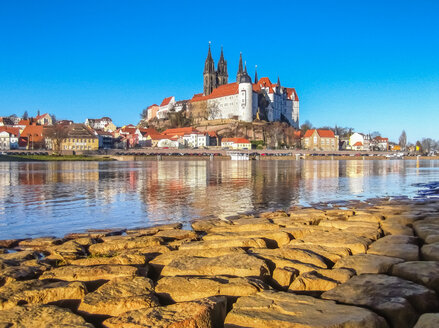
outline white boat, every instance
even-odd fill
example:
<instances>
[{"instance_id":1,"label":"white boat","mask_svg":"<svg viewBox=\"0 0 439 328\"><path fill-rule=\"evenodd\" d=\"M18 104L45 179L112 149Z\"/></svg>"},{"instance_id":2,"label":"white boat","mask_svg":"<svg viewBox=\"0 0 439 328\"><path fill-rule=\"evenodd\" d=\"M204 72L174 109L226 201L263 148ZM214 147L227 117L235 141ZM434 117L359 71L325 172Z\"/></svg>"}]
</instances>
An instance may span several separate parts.
<instances>
[{"instance_id":1,"label":"white boat","mask_svg":"<svg viewBox=\"0 0 439 328\"><path fill-rule=\"evenodd\" d=\"M230 156L231 160L249 160L249 155L248 153L232 152L227 152L227 155Z\"/></svg>"}]
</instances>

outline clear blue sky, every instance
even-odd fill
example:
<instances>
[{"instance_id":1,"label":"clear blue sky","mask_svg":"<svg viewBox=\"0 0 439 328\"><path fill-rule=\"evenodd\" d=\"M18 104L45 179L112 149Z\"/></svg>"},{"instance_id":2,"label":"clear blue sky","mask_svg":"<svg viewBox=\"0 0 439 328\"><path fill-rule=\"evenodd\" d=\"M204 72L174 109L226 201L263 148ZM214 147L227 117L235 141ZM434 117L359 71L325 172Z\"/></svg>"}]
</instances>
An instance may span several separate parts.
<instances>
[{"instance_id":1,"label":"clear blue sky","mask_svg":"<svg viewBox=\"0 0 439 328\"><path fill-rule=\"evenodd\" d=\"M0 115L21 114L26 110L33 116L37 111L53 113L60 119L72 119L81 123L87 117L111 116L117 125L137 123L142 109L173 94L178 100L191 98L194 93L202 92L202 74L208 41L212 41L213 56L217 63L221 44L228 62L229 80L234 82L241 50L252 76L257 63L259 77L267 76L276 81L278 74L283 85L296 88L300 99L300 121L310 120L315 126L332 125L350 126L361 132L381 131L382 135L397 140L403 128L411 142L424 137L439 138L439 0L401 1L213 1L208 3L203 1L9 1L0 2Z\"/></svg>"}]
</instances>

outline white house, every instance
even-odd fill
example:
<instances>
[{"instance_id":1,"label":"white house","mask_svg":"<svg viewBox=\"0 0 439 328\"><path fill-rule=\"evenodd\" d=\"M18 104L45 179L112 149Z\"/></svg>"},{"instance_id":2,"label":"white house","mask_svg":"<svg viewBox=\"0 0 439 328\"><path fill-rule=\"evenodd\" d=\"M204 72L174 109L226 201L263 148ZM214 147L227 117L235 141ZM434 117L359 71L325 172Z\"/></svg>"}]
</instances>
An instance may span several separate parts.
<instances>
[{"instance_id":1,"label":"white house","mask_svg":"<svg viewBox=\"0 0 439 328\"><path fill-rule=\"evenodd\" d=\"M251 145L250 141L244 138L223 138L221 143L221 147L223 148L240 149L251 149Z\"/></svg>"},{"instance_id":2,"label":"white house","mask_svg":"<svg viewBox=\"0 0 439 328\"><path fill-rule=\"evenodd\" d=\"M0 128L0 150L5 150L18 149L19 130L18 128L6 127L4 127L4 126Z\"/></svg>"},{"instance_id":3,"label":"white house","mask_svg":"<svg viewBox=\"0 0 439 328\"><path fill-rule=\"evenodd\" d=\"M157 113L157 117L158 119L162 119L166 118L166 116L169 110L174 107L176 103L175 98L176 97L172 96L164 99L160 105L158 110Z\"/></svg>"}]
</instances>

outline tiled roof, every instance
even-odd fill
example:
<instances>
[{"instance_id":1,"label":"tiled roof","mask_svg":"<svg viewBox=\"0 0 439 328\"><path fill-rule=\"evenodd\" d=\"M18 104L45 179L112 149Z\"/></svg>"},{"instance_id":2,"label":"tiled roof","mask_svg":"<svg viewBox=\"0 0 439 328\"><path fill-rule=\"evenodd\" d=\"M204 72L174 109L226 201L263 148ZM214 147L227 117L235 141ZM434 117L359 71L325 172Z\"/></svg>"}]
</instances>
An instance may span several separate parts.
<instances>
[{"instance_id":1,"label":"tiled roof","mask_svg":"<svg viewBox=\"0 0 439 328\"><path fill-rule=\"evenodd\" d=\"M357 142L353 145L354 147L359 146L363 146L363 143L359 141Z\"/></svg>"},{"instance_id":2,"label":"tiled roof","mask_svg":"<svg viewBox=\"0 0 439 328\"><path fill-rule=\"evenodd\" d=\"M150 105L147 109L150 109L154 107L160 107L156 104L152 104L154 105Z\"/></svg>"},{"instance_id":3,"label":"tiled roof","mask_svg":"<svg viewBox=\"0 0 439 328\"><path fill-rule=\"evenodd\" d=\"M18 125L29 125L30 124L30 120L25 120L23 119L19 121Z\"/></svg>"},{"instance_id":4,"label":"tiled roof","mask_svg":"<svg viewBox=\"0 0 439 328\"><path fill-rule=\"evenodd\" d=\"M244 138L224 138L223 137L222 142L226 142L241 143L239 144L246 143L250 143L250 141Z\"/></svg>"},{"instance_id":5,"label":"tiled roof","mask_svg":"<svg viewBox=\"0 0 439 328\"><path fill-rule=\"evenodd\" d=\"M39 120L43 118L49 114L46 113L44 114L43 114L36 116L35 120Z\"/></svg>"},{"instance_id":6,"label":"tiled roof","mask_svg":"<svg viewBox=\"0 0 439 328\"><path fill-rule=\"evenodd\" d=\"M171 96L172 97L168 97L163 100L160 106L160 107L165 106L169 104L173 97Z\"/></svg>"},{"instance_id":7,"label":"tiled roof","mask_svg":"<svg viewBox=\"0 0 439 328\"><path fill-rule=\"evenodd\" d=\"M154 135L160 135L160 133L156 130L153 128L139 128L139 130L142 134L143 136Z\"/></svg>"},{"instance_id":8,"label":"tiled roof","mask_svg":"<svg viewBox=\"0 0 439 328\"><path fill-rule=\"evenodd\" d=\"M181 135L195 133L199 133L199 131L192 127L186 127L184 128L178 128L168 129L163 132L164 135L170 135L174 136L177 135Z\"/></svg>"},{"instance_id":9,"label":"tiled roof","mask_svg":"<svg viewBox=\"0 0 439 328\"><path fill-rule=\"evenodd\" d=\"M317 132L320 137L327 138L335 138L334 132L330 130L323 130L317 129ZM306 138L311 137L316 130L314 129L309 129L311 130L307 130L304 136L304 138Z\"/></svg>"},{"instance_id":10,"label":"tiled roof","mask_svg":"<svg viewBox=\"0 0 439 328\"><path fill-rule=\"evenodd\" d=\"M10 134L17 136L19 136L19 128L12 127L6 126L0 126L0 132L4 132L5 131Z\"/></svg>"},{"instance_id":11,"label":"tiled roof","mask_svg":"<svg viewBox=\"0 0 439 328\"><path fill-rule=\"evenodd\" d=\"M287 92L287 94L288 98L292 100L294 98L295 102L296 101L299 101L299 99L297 95L297 93L295 89L296 88L286 88ZM292 96L294 95L294 97Z\"/></svg>"},{"instance_id":12,"label":"tiled roof","mask_svg":"<svg viewBox=\"0 0 439 328\"><path fill-rule=\"evenodd\" d=\"M43 140L43 126L37 125L27 125L23 130L21 134L21 137L27 137L31 136L31 140L34 142L39 142Z\"/></svg>"},{"instance_id":13,"label":"tiled roof","mask_svg":"<svg viewBox=\"0 0 439 328\"><path fill-rule=\"evenodd\" d=\"M203 96L202 94L197 94L189 101L194 102L201 101L203 100L214 99L218 98L237 94L239 90L239 84L237 83L229 83L231 84L226 84L219 87L213 90L211 94L207 96Z\"/></svg>"}]
</instances>

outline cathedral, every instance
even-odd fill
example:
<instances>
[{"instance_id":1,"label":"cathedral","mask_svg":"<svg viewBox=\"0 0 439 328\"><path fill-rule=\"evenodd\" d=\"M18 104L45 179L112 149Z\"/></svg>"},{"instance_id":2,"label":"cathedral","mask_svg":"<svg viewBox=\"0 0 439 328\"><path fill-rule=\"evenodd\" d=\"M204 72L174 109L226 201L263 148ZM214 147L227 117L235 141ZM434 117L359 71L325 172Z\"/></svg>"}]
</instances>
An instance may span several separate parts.
<instances>
[{"instance_id":1,"label":"cathedral","mask_svg":"<svg viewBox=\"0 0 439 328\"><path fill-rule=\"evenodd\" d=\"M299 125L299 100L295 89L282 86L278 77L277 83L272 83L267 76L258 80L256 66L254 82L248 74L246 64L243 66L242 53L240 54L236 82L232 83L228 83L228 79L227 62L224 57L224 53L222 47L219 61L216 71L214 61L212 56L210 43L204 67L203 76L204 85L203 94L197 94L190 100L193 104L203 101L207 101L207 109L214 107L215 111L210 110L209 119L226 118L234 118L245 121L250 122L256 119L270 121L285 121L297 129Z\"/></svg>"},{"instance_id":2,"label":"cathedral","mask_svg":"<svg viewBox=\"0 0 439 328\"><path fill-rule=\"evenodd\" d=\"M248 122L256 120L262 120L271 122L276 121L286 122L295 128L299 128L299 99L295 89L282 86L278 76L277 83L272 83L268 77L259 78L255 67L255 73L254 80L248 75L246 62L243 66L242 54L240 54L236 82L229 83L227 64L222 47L220 56L216 70L210 43L204 66L203 77L203 93L196 94L189 100L175 101L174 97L168 97L163 100L160 106L153 104L155 116L159 119L165 119L169 110L179 111L185 108L190 111L193 117L198 117L210 120L221 119L233 119Z\"/></svg>"}]
</instances>

